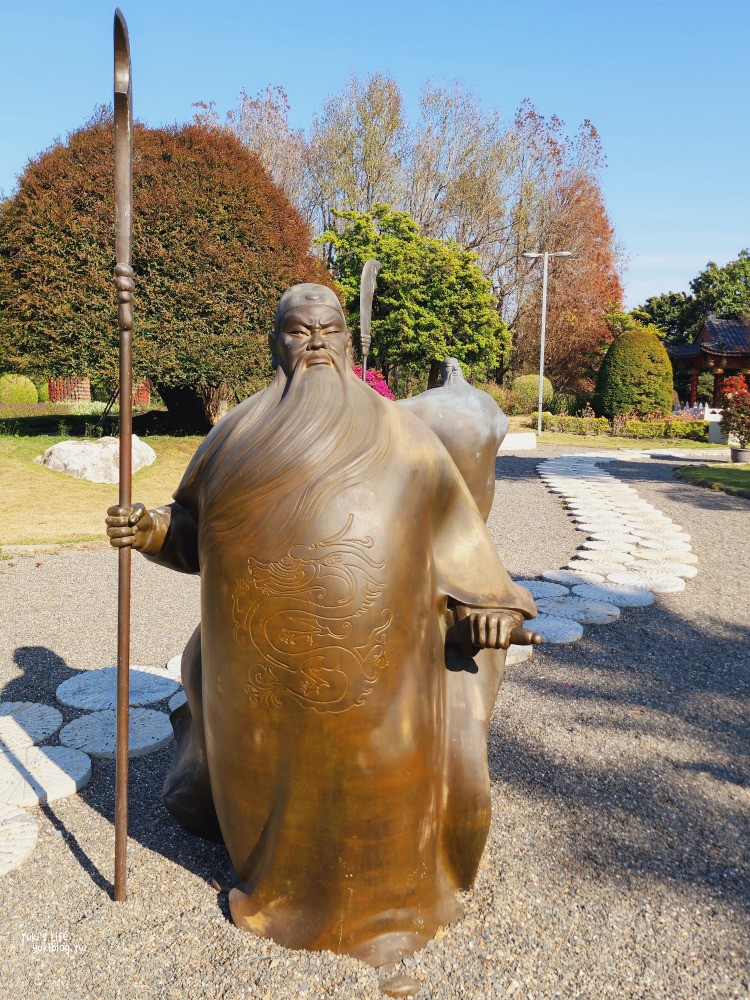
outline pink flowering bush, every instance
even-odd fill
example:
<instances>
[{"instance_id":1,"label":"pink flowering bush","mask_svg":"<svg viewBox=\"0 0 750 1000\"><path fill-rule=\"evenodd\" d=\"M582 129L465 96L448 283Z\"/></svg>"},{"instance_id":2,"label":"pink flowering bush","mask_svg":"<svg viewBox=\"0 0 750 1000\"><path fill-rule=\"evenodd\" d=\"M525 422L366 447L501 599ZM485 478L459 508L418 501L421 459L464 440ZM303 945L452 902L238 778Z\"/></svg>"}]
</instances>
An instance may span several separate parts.
<instances>
[{"instance_id":1,"label":"pink flowering bush","mask_svg":"<svg viewBox=\"0 0 750 1000\"><path fill-rule=\"evenodd\" d=\"M384 397L393 400L394 396L381 372L376 369L368 369L366 373L366 382L377 392ZM353 371L357 378L361 380L362 376L362 365L354 365Z\"/></svg>"},{"instance_id":2,"label":"pink flowering bush","mask_svg":"<svg viewBox=\"0 0 750 1000\"><path fill-rule=\"evenodd\" d=\"M744 449L750 447L750 388L744 376L738 375L725 378L719 396L719 401L722 408L721 426L724 433L732 435L737 439L740 448Z\"/></svg>"}]
</instances>

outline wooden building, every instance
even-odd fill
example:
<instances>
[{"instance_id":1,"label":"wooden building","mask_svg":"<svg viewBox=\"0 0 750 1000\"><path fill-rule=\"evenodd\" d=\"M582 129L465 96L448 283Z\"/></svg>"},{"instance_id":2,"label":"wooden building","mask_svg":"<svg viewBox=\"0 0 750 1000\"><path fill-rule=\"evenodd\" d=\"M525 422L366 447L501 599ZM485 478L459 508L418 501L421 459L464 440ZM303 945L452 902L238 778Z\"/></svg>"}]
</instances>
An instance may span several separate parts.
<instances>
[{"instance_id":1,"label":"wooden building","mask_svg":"<svg viewBox=\"0 0 750 1000\"><path fill-rule=\"evenodd\" d=\"M691 372L690 405L696 405L698 377L703 371L714 375L714 392L713 401L716 406L724 378L728 375L750 374L750 320L719 319L713 314L709 314L694 343L683 347L666 348L676 370L687 370Z\"/></svg>"}]
</instances>

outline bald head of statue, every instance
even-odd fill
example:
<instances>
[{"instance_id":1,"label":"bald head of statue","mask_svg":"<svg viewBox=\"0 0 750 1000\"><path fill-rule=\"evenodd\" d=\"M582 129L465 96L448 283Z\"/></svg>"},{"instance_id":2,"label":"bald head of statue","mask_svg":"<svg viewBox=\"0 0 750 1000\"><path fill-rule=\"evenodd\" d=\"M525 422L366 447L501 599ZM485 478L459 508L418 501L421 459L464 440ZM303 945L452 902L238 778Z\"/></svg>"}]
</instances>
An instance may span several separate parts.
<instances>
[{"instance_id":1,"label":"bald head of statue","mask_svg":"<svg viewBox=\"0 0 750 1000\"><path fill-rule=\"evenodd\" d=\"M274 367L281 367L287 377L299 370L309 371L333 367L342 373L347 364L351 365L351 339L339 300L331 289L319 284L306 283L293 286L283 294L276 311L273 332L268 336Z\"/></svg>"}]
</instances>

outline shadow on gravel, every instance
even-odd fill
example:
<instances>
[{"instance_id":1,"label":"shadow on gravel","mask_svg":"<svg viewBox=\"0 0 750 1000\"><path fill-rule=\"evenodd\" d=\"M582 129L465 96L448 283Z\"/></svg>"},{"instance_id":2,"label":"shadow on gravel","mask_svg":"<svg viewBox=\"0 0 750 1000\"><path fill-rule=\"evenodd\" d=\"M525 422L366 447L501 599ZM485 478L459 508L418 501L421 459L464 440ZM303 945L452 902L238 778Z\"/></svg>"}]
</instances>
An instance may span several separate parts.
<instances>
[{"instance_id":1,"label":"shadow on gravel","mask_svg":"<svg viewBox=\"0 0 750 1000\"><path fill-rule=\"evenodd\" d=\"M529 693L529 712L538 712L538 724L531 723L520 736L502 712L502 688L499 699L500 719L490 725L490 769L492 780L512 786L531 801L559 807L569 819L559 827L566 861L615 879L635 878L702 888L742 906L750 906L750 876L745 859L750 826L747 807L750 724L747 707L750 690L750 625L744 622L730 626L706 613L697 621L687 621L659 604L647 609L624 610L617 624L586 628L584 641L574 645L542 647L533 660L511 669L508 680ZM672 460L614 460L598 467L638 490L638 483L659 483L669 500L695 510L748 512L750 501L686 484L672 478ZM551 456L531 454L526 460L514 455L513 475L535 475L538 463ZM596 746L605 746L609 736L617 751L597 757ZM688 509L680 522L689 533L692 516ZM496 479L503 479L502 455L496 464Z\"/></svg>"},{"instance_id":2,"label":"shadow on gravel","mask_svg":"<svg viewBox=\"0 0 750 1000\"><path fill-rule=\"evenodd\" d=\"M222 875L229 869L229 859L224 847L190 835L175 823L161 803L160 796L163 780L172 758L172 745L152 754L130 759L129 768L128 837L210 882L217 871ZM11 681L0 692L0 701L41 701L62 711L64 724L87 713L61 705L54 696L61 682L80 674L49 648L38 646L16 648L13 659L24 675ZM79 797L111 824L112 855L114 858L114 801L115 761L92 756L92 779L78 793ZM77 835L62 818L57 807L65 800L41 807L44 814L59 833L73 856L97 887L111 896L114 888L110 877L113 867L103 873L87 854ZM42 743L46 745L59 745L58 732ZM167 712L166 701L147 706ZM165 870L164 892L168 890L169 873Z\"/></svg>"},{"instance_id":3,"label":"shadow on gravel","mask_svg":"<svg viewBox=\"0 0 750 1000\"><path fill-rule=\"evenodd\" d=\"M502 688L499 699L501 720L490 725L490 770L493 781L512 786L530 800L559 806L569 819L560 826L560 837L571 836L561 850L572 863L583 865L606 877L676 883L707 890L742 906L750 906L750 876L745 859L750 828L747 793L750 738L747 703L750 692L750 627L738 624L730 631L707 616L695 624L656 606L623 612L619 623L586 629L584 640L574 646L544 646L532 661L513 668L508 680L529 693L529 710L541 713L535 736L519 736L502 713ZM606 752L608 734L616 741L617 753ZM607 764L597 755L596 745L604 746Z\"/></svg>"}]
</instances>

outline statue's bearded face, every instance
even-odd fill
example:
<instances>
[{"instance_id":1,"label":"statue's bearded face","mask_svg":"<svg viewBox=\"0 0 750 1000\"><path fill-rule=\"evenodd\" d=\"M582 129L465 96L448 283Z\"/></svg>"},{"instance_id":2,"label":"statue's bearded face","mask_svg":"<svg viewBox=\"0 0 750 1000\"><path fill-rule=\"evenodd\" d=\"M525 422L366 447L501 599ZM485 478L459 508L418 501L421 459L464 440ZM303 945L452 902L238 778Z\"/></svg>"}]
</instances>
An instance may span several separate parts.
<instances>
[{"instance_id":1,"label":"statue's bearded face","mask_svg":"<svg viewBox=\"0 0 750 1000\"><path fill-rule=\"evenodd\" d=\"M299 368L322 372L333 367L341 373L345 368L348 357L349 335L342 313L327 303L310 301L296 306L284 313L274 336L273 344L278 361L288 378Z\"/></svg>"}]
</instances>

